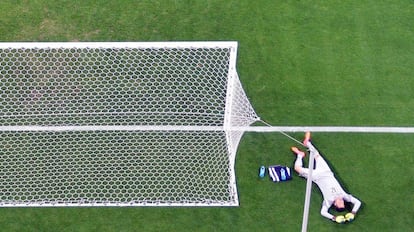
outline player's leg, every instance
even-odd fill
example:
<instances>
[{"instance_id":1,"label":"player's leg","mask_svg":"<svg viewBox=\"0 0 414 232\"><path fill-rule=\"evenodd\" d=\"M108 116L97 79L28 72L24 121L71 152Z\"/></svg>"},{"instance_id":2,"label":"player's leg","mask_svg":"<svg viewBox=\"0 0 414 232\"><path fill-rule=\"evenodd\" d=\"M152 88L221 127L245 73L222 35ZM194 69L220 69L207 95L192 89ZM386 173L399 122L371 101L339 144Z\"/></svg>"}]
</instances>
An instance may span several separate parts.
<instances>
[{"instance_id":1,"label":"player's leg","mask_svg":"<svg viewBox=\"0 0 414 232\"><path fill-rule=\"evenodd\" d=\"M307 147L308 147L310 153L313 153L314 158L316 159L320 157L321 156L319 152L315 146L314 148L314 145L310 142L312 141L308 141L307 143Z\"/></svg>"},{"instance_id":2,"label":"player's leg","mask_svg":"<svg viewBox=\"0 0 414 232\"><path fill-rule=\"evenodd\" d=\"M304 168L303 165L303 159L306 155L305 152L304 152L300 150L296 147L291 147L291 149L296 155L296 159L294 164L294 168L296 172L300 175L304 177L306 177L308 172L308 168Z\"/></svg>"},{"instance_id":3,"label":"player's leg","mask_svg":"<svg viewBox=\"0 0 414 232\"><path fill-rule=\"evenodd\" d=\"M306 132L305 134L305 138L303 142L303 143L309 150L309 152L313 153L313 156L315 160L315 165L314 169L320 171L330 170L330 168L329 166L320 153L316 147L312 144L311 140L311 136L310 132Z\"/></svg>"}]
</instances>

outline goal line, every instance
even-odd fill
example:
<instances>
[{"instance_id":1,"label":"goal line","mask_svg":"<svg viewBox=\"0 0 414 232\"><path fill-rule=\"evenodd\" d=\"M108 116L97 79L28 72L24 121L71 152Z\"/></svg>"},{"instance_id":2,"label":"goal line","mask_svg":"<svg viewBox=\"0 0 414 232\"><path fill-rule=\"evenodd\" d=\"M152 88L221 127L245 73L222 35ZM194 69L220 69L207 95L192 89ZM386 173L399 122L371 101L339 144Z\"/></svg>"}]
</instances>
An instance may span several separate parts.
<instances>
[{"instance_id":1,"label":"goal line","mask_svg":"<svg viewBox=\"0 0 414 232\"><path fill-rule=\"evenodd\" d=\"M239 127L235 126L231 127L219 126L150 126L139 125L137 126L127 125L126 126L118 125L110 126L112 125L90 125L86 126L0 126L0 131L33 131L42 132L40 131L48 132L71 131L230 131L253 132L304 132L308 131L317 132L341 132L364 133L414 133L414 127L368 127L346 126L255 126Z\"/></svg>"}]
</instances>

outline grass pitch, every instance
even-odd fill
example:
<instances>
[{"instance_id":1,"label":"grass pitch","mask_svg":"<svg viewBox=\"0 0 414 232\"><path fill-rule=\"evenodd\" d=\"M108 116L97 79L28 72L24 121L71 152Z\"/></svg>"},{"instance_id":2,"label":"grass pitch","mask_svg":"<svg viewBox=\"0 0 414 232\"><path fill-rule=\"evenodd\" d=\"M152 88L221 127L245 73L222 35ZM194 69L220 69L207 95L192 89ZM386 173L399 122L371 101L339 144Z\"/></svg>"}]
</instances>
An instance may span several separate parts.
<instances>
[{"instance_id":1,"label":"grass pitch","mask_svg":"<svg viewBox=\"0 0 414 232\"><path fill-rule=\"evenodd\" d=\"M265 120L273 125L372 126L413 126L414 100L414 67L414 32L412 28L414 20L414 5L412 1L368 1L349 2L335 1L321 3L312 1L180 1L99 1L93 2L77 1L0 1L0 41L158 41L181 40L239 40L238 71L244 87L257 113ZM296 143L277 133L246 133L242 140L237 154L236 169L241 207L219 208L38 208L0 209L0 227L5 231L299 231L301 227L305 186L305 181L296 176L291 182L279 184L257 178L259 165L283 164L292 166L294 158L288 149ZM363 205L355 221L346 225L337 225L318 215L322 198L317 189L313 188L308 231L409 231L413 229L414 201L413 187L414 161L412 154L414 134L394 134L314 133L314 142L332 165L347 190L363 201ZM291 134L301 140L302 133Z\"/></svg>"}]
</instances>

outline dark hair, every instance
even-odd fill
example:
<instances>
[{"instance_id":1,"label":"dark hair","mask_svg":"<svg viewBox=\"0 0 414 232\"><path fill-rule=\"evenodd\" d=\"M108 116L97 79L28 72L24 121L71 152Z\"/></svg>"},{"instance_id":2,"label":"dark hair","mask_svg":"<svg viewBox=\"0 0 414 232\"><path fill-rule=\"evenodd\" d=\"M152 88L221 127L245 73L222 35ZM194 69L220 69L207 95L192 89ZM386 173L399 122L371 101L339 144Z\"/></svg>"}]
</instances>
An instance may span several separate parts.
<instances>
[{"instance_id":1,"label":"dark hair","mask_svg":"<svg viewBox=\"0 0 414 232\"><path fill-rule=\"evenodd\" d=\"M345 209L345 207L340 207L342 208L336 207L335 206L336 210L336 211L341 212L343 212Z\"/></svg>"}]
</instances>

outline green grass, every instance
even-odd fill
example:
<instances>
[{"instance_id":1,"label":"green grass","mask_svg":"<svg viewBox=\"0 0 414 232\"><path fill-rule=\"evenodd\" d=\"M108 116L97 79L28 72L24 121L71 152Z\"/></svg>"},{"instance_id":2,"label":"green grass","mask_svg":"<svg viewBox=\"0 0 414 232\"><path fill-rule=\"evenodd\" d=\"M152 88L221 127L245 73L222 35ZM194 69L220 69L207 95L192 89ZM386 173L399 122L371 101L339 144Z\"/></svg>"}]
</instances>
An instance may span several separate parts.
<instances>
[{"instance_id":1,"label":"green grass","mask_svg":"<svg viewBox=\"0 0 414 232\"><path fill-rule=\"evenodd\" d=\"M260 117L274 125L341 125L364 126L413 126L414 102L414 29L414 4L411 0L389 1L330 1L326 2L304 1L224 1L218 0L196 1L105 1L83 1L8 0L0 2L0 41L158 41L181 40L239 40L238 72L248 96ZM222 208L38 208L0 209L0 227L5 231L299 231L301 227L305 181L295 176L292 182L274 185L268 179L260 180L256 177L259 165L283 164L292 165L293 158L289 151L294 142L277 133L246 133L241 142L237 155L236 168L241 207ZM390 134L314 133L315 142L331 163L348 190L363 201L363 207L352 224L337 225L319 216L321 197L316 188L313 190L308 231L410 231L414 226L414 196L413 192L414 160L412 155L414 134ZM292 134L300 140L302 133Z\"/></svg>"}]
</instances>

